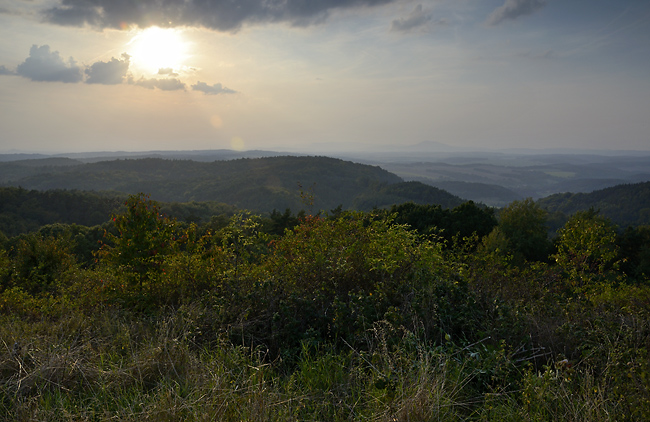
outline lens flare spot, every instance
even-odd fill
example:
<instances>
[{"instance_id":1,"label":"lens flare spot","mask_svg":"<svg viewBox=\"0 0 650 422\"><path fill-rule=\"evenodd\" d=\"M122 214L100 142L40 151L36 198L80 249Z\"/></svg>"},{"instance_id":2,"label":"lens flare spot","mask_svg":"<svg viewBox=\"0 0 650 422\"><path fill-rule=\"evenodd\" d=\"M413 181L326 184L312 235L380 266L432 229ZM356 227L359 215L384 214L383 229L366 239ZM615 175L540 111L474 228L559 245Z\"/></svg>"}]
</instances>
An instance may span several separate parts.
<instances>
[{"instance_id":1,"label":"lens flare spot","mask_svg":"<svg viewBox=\"0 0 650 422\"><path fill-rule=\"evenodd\" d=\"M210 122L213 127L218 129L222 128L223 124L223 121L220 116L216 115L214 115L210 118Z\"/></svg>"},{"instance_id":2,"label":"lens flare spot","mask_svg":"<svg viewBox=\"0 0 650 422\"><path fill-rule=\"evenodd\" d=\"M245 146L244 140L240 137L233 137L231 140L231 148L234 150L239 151L243 151Z\"/></svg>"}]
</instances>

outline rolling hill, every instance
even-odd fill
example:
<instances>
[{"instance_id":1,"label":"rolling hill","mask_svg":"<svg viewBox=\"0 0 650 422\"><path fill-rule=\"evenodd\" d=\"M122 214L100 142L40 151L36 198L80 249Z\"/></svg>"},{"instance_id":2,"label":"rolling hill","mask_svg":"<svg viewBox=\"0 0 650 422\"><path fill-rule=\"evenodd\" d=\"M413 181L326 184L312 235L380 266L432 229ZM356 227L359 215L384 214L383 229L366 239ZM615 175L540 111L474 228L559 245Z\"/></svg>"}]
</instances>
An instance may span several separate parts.
<instances>
[{"instance_id":1,"label":"rolling hill","mask_svg":"<svg viewBox=\"0 0 650 422\"><path fill-rule=\"evenodd\" d=\"M186 160L171 160L158 158L126 159L88 163L73 160L57 161L43 158L42 167L38 165L41 160L29 160L0 163L0 181L3 185L41 191L59 189L130 194L141 192L150 194L153 199L163 202L199 202L214 201L257 212L269 212L275 209L304 209L311 212L336 208L367 210L377 207L388 207L395 203L412 201L418 203L435 203L447 208L454 207L465 201L440 189L416 182L405 182L399 177L379 167L324 157L280 156L282 157L248 158L225 161L201 162Z\"/></svg>"},{"instance_id":2,"label":"rolling hill","mask_svg":"<svg viewBox=\"0 0 650 422\"><path fill-rule=\"evenodd\" d=\"M592 208L600 212L600 214L608 218L621 227L645 225L650 224L650 181L632 184L623 184L587 193L566 193L550 195L537 201L540 206L550 212L557 212L567 215Z\"/></svg>"}]
</instances>

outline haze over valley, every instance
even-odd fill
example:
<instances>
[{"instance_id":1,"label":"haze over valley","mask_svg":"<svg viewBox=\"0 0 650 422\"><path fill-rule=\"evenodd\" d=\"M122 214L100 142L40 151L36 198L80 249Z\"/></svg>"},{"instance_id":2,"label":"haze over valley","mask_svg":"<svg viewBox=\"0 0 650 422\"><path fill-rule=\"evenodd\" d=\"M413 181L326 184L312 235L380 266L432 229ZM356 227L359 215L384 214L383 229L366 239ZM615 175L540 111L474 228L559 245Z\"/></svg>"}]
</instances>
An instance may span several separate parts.
<instances>
[{"instance_id":1,"label":"haze over valley","mask_svg":"<svg viewBox=\"0 0 650 422\"><path fill-rule=\"evenodd\" d=\"M205 162L289 156L300 157L335 157L343 160L380 167L405 181L417 181L446 191L460 198L496 207L502 207L513 201L529 197L538 199L559 193L585 193L617 185L650 181L650 152L611 151L467 150L460 150L437 143L426 143L407 150L349 149L343 152L308 150L298 152L276 151L238 151L232 150L119 152L115 151L53 154L10 154L0 155L0 162L12 166L23 166L25 176L45 170L34 170L40 166L52 165L64 168L81 164L124 159L154 158ZM21 177L20 172L12 173L0 165L0 183L37 188L91 188L93 184L83 185L57 185L51 180L49 185L37 184ZM294 182L287 181L287 185L307 182L296 174ZM318 177L309 178L309 183L319 183ZM136 179L131 191L138 191ZM286 169L298 173L300 169ZM54 160L65 157L70 160ZM177 177L185 179L180 172ZM336 168L328 170L336 173ZM46 158L50 161L39 161Z\"/></svg>"}]
</instances>

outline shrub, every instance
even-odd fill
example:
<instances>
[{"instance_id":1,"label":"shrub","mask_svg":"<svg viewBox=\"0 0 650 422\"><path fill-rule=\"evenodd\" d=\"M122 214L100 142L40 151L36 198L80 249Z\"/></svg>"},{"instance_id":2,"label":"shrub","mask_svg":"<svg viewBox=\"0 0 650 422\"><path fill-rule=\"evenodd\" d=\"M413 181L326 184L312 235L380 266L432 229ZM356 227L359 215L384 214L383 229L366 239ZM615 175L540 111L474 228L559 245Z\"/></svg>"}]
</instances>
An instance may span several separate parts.
<instances>
[{"instance_id":1,"label":"shrub","mask_svg":"<svg viewBox=\"0 0 650 422\"><path fill-rule=\"evenodd\" d=\"M572 216L559 233L558 251L554 256L557 263L568 275L569 280L576 289L588 288L599 282L612 282L617 277L613 271L619 264L616 259L618 255L618 248L616 244L616 232L614 226L606 219L592 211L579 212Z\"/></svg>"},{"instance_id":2,"label":"shrub","mask_svg":"<svg viewBox=\"0 0 650 422\"><path fill-rule=\"evenodd\" d=\"M173 251L175 246L175 221L171 220L160 213L158 203L149 199L147 195L141 194L129 196L125 203L126 209L124 213L112 216L112 219L118 232L117 236L109 232L105 233L106 240L99 252L101 259L116 269L124 272L129 283L142 288L143 284L155 281L162 269L162 263L165 257Z\"/></svg>"}]
</instances>

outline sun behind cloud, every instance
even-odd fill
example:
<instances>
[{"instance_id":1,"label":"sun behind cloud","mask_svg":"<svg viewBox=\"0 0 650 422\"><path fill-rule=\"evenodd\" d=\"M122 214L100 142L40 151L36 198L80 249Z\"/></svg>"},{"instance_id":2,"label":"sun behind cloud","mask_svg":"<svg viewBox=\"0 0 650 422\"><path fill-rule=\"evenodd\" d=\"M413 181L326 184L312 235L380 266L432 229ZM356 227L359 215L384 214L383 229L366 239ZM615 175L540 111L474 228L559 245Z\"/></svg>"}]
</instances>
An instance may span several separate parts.
<instances>
[{"instance_id":1,"label":"sun behind cloud","mask_svg":"<svg viewBox=\"0 0 650 422\"><path fill-rule=\"evenodd\" d=\"M143 73L152 75L159 73L160 69L171 70L177 72L186 66L186 61L189 57L190 44L185 38L181 30L168 28L151 27L143 30L138 30L138 33L133 36L127 45L127 52L131 57L132 66Z\"/></svg>"}]
</instances>

